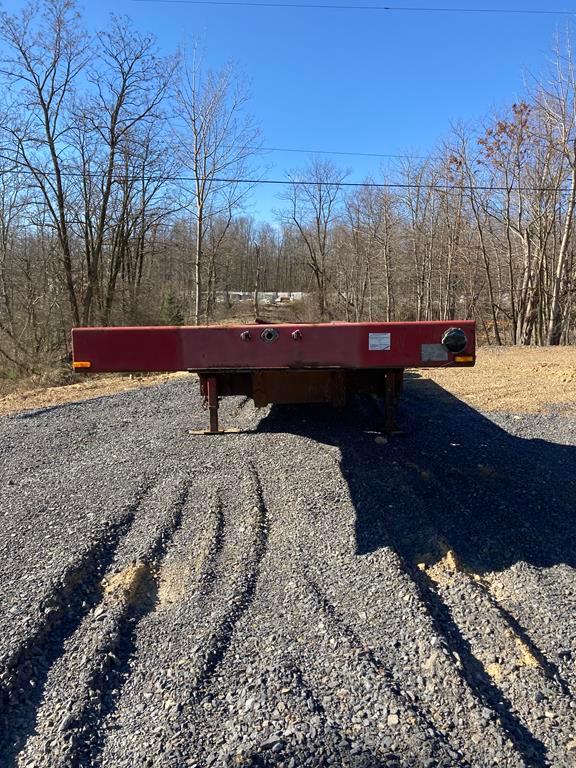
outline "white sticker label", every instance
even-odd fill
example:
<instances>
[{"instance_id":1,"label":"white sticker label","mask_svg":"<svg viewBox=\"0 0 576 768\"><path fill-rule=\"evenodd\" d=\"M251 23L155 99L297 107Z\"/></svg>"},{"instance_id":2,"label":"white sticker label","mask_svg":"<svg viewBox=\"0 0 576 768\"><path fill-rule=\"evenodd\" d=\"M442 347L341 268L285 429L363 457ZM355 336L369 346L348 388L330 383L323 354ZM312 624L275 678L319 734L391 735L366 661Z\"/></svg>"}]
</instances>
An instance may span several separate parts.
<instances>
[{"instance_id":1,"label":"white sticker label","mask_svg":"<svg viewBox=\"0 0 576 768\"><path fill-rule=\"evenodd\" d=\"M383 351L390 350L391 344L391 333L369 333L369 351Z\"/></svg>"}]
</instances>

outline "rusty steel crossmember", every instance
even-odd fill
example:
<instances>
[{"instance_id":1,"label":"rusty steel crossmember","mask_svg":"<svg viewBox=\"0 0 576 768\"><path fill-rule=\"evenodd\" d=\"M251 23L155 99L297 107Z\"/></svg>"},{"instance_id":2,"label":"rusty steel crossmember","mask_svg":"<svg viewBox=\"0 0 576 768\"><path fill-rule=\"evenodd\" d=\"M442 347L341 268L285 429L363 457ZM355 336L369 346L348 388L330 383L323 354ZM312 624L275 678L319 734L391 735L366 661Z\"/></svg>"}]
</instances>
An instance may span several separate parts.
<instances>
[{"instance_id":1,"label":"rusty steel crossmember","mask_svg":"<svg viewBox=\"0 0 576 768\"><path fill-rule=\"evenodd\" d=\"M470 367L475 363L475 323L471 321L427 321L423 322L283 324L233 326L77 328L72 329L73 367L83 373L188 371L199 374L201 391L209 411L211 435L221 433L218 422L218 407L220 397L243 395L253 398L257 407L272 403L329 403L342 407L351 393L383 395L386 406L386 431L394 431L395 404L402 388L404 368L441 367Z\"/></svg>"}]
</instances>

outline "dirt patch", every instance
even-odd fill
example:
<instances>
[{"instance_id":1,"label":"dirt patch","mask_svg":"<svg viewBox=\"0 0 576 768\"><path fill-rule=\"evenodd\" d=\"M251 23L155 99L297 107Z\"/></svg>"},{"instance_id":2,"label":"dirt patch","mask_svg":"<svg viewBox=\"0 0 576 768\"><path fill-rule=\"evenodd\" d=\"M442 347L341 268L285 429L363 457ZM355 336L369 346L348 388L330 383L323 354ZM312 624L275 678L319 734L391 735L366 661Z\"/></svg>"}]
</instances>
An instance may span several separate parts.
<instances>
[{"instance_id":1,"label":"dirt patch","mask_svg":"<svg viewBox=\"0 0 576 768\"><path fill-rule=\"evenodd\" d=\"M154 386L177 378L190 377L188 373L176 373L129 377L121 375L100 375L96 377L78 376L78 381L70 385L19 390L0 396L0 416L7 415L30 409L43 408L115 394L139 388Z\"/></svg>"},{"instance_id":2,"label":"dirt patch","mask_svg":"<svg viewBox=\"0 0 576 768\"><path fill-rule=\"evenodd\" d=\"M476 408L486 411L503 411L515 413L529 413L544 412L559 406L576 413L576 347L538 348L534 347L524 348L507 347L503 348L482 348L478 350L477 362L475 368L460 370L451 369L419 370L421 376L434 381L451 393Z\"/></svg>"},{"instance_id":3,"label":"dirt patch","mask_svg":"<svg viewBox=\"0 0 576 768\"><path fill-rule=\"evenodd\" d=\"M147 563L137 561L132 563L125 568L106 577L102 581L103 591L104 595L121 595L129 604L137 600L147 585L153 578L150 567Z\"/></svg>"},{"instance_id":4,"label":"dirt patch","mask_svg":"<svg viewBox=\"0 0 576 768\"><path fill-rule=\"evenodd\" d=\"M503 676L503 668L501 664L493 662L485 664L485 669L488 675L496 682L500 682Z\"/></svg>"},{"instance_id":5,"label":"dirt patch","mask_svg":"<svg viewBox=\"0 0 576 768\"><path fill-rule=\"evenodd\" d=\"M183 598L186 591L186 581L189 575L187 566L183 563L178 564L164 565L159 575L158 594L157 596L159 609L166 609L177 603Z\"/></svg>"},{"instance_id":6,"label":"dirt patch","mask_svg":"<svg viewBox=\"0 0 576 768\"><path fill-rule=\"evenodd\" d=\"M510 634L512 635L516 645L518 653L518 657L516 660L517 665L523 667L539 668L540 664L538 660L528 647L526 643L519 637L513 634L512 630L510 630Z\"/></svg>"}]
</instances>

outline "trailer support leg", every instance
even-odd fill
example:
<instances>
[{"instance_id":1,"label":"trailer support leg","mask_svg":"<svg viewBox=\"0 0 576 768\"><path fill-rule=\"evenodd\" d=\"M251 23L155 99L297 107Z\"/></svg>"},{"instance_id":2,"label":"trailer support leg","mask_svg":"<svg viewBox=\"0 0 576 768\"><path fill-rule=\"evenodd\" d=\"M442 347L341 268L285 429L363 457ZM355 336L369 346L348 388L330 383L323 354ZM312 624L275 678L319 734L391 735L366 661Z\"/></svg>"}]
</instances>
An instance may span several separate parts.
<instances>
[{"instance_id":1,"label":"trailer support leg","mask_svg":"<svg viewBox=\"0 0 576 768\"><path fill-rule=\"evenodd\" d=\"M389 433L395 431L395 379L394 374L389 372L385 374L385 431Z\"/></svg>"},{"instance_id":2,"label":"trailer support leg","mask_svg":"<svg viewBox=\"0 0 576 768\"><path fill-rule=\"evenodd\" d=\"M385 372L385 431L390 434L398 431L396 420L396 406L398 397L402 389L403 379L403 369Z\"/></svg>"},{"instance_id":3,"label":"trailer support leg","mask_svg":"<svg viewBox=\"0 0 576 768\"><path fill-rule=\"evenodd\" d=\"M220 429L219 424L219 392L225 396L231 394L230 389L230 381L220 373L216 375L210 375L206 373L199 373L200 387L200 392L203 399L204 408L209 411L209 428L202 430L189 430L189 434L198 435L222 435L232 433L248 432L252 430L241 430L237 428L230 428Z\"/></svg>"},{"instance_id":4,"label":"trailer support leg","mask_svg":"<svg viewBox=\"0 0 576 768\"><path fill-rule=\"evenodd\" d=\"M210 433L219 433L218 410L219 405L218 400L218 395L217 378L213 376L209 376L206 380L206 392L209 411L210 429Z\"/></svg>"}]
</instances>

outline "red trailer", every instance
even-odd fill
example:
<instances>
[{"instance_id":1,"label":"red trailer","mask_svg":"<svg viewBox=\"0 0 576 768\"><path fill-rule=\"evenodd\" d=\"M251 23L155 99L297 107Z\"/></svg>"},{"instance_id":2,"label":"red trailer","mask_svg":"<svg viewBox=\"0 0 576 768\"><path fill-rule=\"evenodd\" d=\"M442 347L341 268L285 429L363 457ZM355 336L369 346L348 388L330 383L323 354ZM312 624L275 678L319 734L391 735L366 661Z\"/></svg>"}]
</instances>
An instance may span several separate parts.
<instances>
[{"instance_id":1,"label":"red trailer","mask_svg":"<svg viewBox=\"0 0 576 768\"><path fill-rule=\"evenodd\" d=\"M231 326L75 328L72 332L73 368L86 373L123 372L163 372L186 371L198 374L202 393L210 410L210 433L219 433L218 408L219 397L244 395L252 398L258 407L273 403L331 403L342 406L350 393L382 394L386 404L386 429L394 430L395 401L402 390L404 368L443 367L470 367L475 363L475 323L471 321L431 321L426 322L285 324Z\"/></svg>"}]
</instances>

